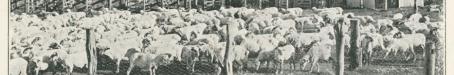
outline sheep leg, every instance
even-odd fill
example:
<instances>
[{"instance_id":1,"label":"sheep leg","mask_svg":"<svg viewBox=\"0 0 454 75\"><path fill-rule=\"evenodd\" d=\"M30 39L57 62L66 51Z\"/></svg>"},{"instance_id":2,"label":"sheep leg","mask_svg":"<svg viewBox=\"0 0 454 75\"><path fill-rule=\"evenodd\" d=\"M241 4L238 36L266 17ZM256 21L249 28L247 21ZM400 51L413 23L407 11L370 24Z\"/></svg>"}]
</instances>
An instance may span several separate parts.
<instances>
[{"instance_id":1,"label":"sheep leg","mask_svg":"<svg viewBox=\"0 0 454 75\"><path fill-rule=\"evenodd\" d=\"M304 63L300 64L300 69L303 70L304 70L304 69L308 63L309 62L302 62Z\"/></svg>"},{"instance_id":2,"label":"sheep leg","mask_svg":"<svg viewBox=\"0 0 454 75\"><path fill-rule=\"evenodd\" d=\"M116 62L116 68L115 73L119 73L120 68L120 64L121 60L119 59L117 59Z\"/></svg>"},{"instance_id":3,"label":"sheep leg","mask_svg":"<svg viewBox=\"0 0 454 75\"><path fill-rule=\"evenodd\" d=\"M258 71L259 71L259 70L261 63L260 61L256 61L256 66L255 70Z\"/></svg>"},{"instance_id":4,"label":"sheep leg","mask_svg":"<svg viewBox=\"0 0 454 75\"><path fill-rule=\"evenodd\" d=\"M410 46L409 49L406 49L410 51L409 52L414 56L416 55L413 55L414 53L413 49L414 50L412 46ZM408 56L406 56L406 60L409 60L410 59L410 55Z\"/></svg>"},{"instance_id":5,"label":"sheep leg","mask_svg":"<svg viewBox=\"0 0 454 75\"><path fill-rule=\"evenodd\" d=\"M39 69L35 69L35 75L39 75L39 71L41 71ZM51 75L55 75L57 72L58 71L53 71L53 74ZM55 69L54 68L54 70L55 70Z\"/></svg>"},{"instance_id":6,"label":"sheep leg","mask_svg":"<svg viewBox=\"0 0 454 75\"><path fill-rule=\"evenodd\" d=\"M71 75L73 71L74 66L73 65L69 65L68 68L68 75Z\"/></svg>"},{"instance_id":7,"label":"sheep leg","mask_svg":"<svg viewBox=\"0 0 454 75\"><path fill-rule=\"evenodd\" d=\"M194 69L195 65L195 61L191 61L191 67L190 65L191 72L192 72L196 71Z\"/></svg>"},{"instance_id":8,"label":"sheep leg","mask_svg":"<svg viewBox=\"0 0 454 75\"><path fill-rule=\"evenodd\" d=\"M282 65L283 67L283 61L281 61L279 67L280 65L279 73L283 73L283 72L282 69L283 71Z\"/></svg>"},{"instance_id":9,"label":"sheep leg","mask_svg":"<svg viewBox=\"0 0 454 75\"><path fill-rule=\"evenodd\" d=\"M265 67L269 69L270 69L270 64L272 64L268 61L265 61L267 66Z\"/></svg>"},{"instance_id":10,"label":"sheep leg","mask_svg":"<svg viewBox=\"0 0 454 75\"><path fill-rule=\"evenodd\" d=\"M414 48L410 48L410 53L412 54L413 58L413 62L415 62L417 58L416 54L414 50Z\"/></svg>"},{"instance_id":11,"label":"sheep leg","mask_svg":"<svg viewBox=\"0 0 454 75\"><path fill-rule=\"evenodd\" d=\"M386 58L389 54L391 51L386 51L386 52L383 58Z\"/></svg>"},{"instance_id":12,"label":"sheep leg","mask_svg":"<svg viewBox=\"0 0 454 75\"><path fill-rule=\"evenodd\" d=\"M312 62L310 67L309 72L313 72L312 71L315 66L315 64L316 63Z\"/></svg>"},{"instance_id":13,"label":"sheep leg","mask_svg":"<svg viewBox=\"0 0 454 75\"><path fill-rule=\"evenodd\" d=\"M128 75L130 75L130 73L134 67L134 63L131 63L129 67L128 68L127 72L125 73Z\"/></svg>"},{"instance_id":14,"label":"sheep leg","mask_svg":"<svg viewBox=\"0 0 454 75\"><path fill-rule=\"evenodd\" d=\"M422 45L420 45L422 49L423 52L422 57L425 57L426 54L424 53L426 53L425 46L423 43Z\"/></svg>"}]
</instances>

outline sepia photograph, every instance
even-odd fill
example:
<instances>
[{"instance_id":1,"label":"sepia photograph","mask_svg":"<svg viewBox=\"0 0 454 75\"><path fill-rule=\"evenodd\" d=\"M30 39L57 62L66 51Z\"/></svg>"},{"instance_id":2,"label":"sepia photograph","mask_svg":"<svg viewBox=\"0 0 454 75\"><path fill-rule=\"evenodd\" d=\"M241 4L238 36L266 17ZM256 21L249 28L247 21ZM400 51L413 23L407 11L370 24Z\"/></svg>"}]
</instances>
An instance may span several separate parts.
<instances>
[{"instance_id":1,"label":"sepia photograph","mask_svg":"<svg viewBox=\"0 0 454 75\"><path fill-rule=\"evenodd\" d=\"M447 31L446 15L447 5L446 0L8 0L7 13L7 34L5 40L7 52L3 54L7 57L7 75L13 75L447 75L446 58L447 53L446 44Z\"/></svg>"}]
</instances>

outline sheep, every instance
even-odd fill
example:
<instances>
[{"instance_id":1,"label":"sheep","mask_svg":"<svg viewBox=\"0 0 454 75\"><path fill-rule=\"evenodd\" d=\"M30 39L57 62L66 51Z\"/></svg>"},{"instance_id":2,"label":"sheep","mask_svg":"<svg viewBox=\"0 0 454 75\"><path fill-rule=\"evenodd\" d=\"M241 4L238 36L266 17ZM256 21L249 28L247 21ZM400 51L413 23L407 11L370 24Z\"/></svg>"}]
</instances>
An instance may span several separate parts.
<instances>
[{"instance_id":1,"label":"sheep","mask_svg":"<svg viewBox=\"0 0 454 75\"><path fill-rule=\"evenodd\" d=\"M359 39L360 43L358 47L360 47L360 50L364 50L366 53L366 58L368 62L371 61L372 61L372 53L374 52L373 50L374 48L385 49L384 45L383 47L384 42L383 44L384 39L383 41L383 36L379 34L373 33L367 33L364 35L359 35L361 36L357 39Z\"/></svg>"},{"instance_id":2,"label":"sheep","mask_svg":"<svg viewBox=\"0 0 454 75\"><path fill-rule=\"evenodd\" d=\"M303 16L304 15L303 10L304 9L298 8L289 8L287 9L288 13L289 14L293 14L297 16Z\"/></svg>"},{"instance_id":3,"label":"sheep","mask_svg":"<svg viewBox=\"0 0 454 75\"><path fill-rule=\"evenodd\" d=\"M377 20L375 24L372 24L376 27L374 28L381 29L382 26L389 26L387 25L392 26L393 26L393 21L389 19L381 19Z\"/></svg>"},{"instance_id":4,"label":"sheep","mask_svg":"<svg viewBox=\"0 0 454 75\"><path fill-rule=\"evenodd\" d=\"M191 39L191 35L194 34L196 35L194 36L198 36L202 34L204 30L207 26L207 25L202 23L200 24L199 24L191 26L180 28L175 31L180 35L181 38L182 36L182 40L189 41Z\"/></svg>"},{"instance_id":5,"label":"sheep","mask_svg":"<svg viewBox=\"0 0 454 75\"><path fill-rule=\"evenodd\" d=\"M425 51L425 49L424 51L425 47L426 39L425 41L426 37L425 34L417 33L415 34L404 34L403 33L402 38L406 38L412 40L412 41L408 43L412 43L412 46L415 47L421 47L422 51L423 49L423 55Z\"/></svg>"},{"instance_id":6,"label":"sheep","mask_svg":"<svg viewBox=\"0 0 454 75\"><path fill-rule=\"evenodd\" d=\"M236 8L229 8L221 7L219 10L220 13L225 17L233 17L234 12L237 12L238 9Z\"/></svg>"},{"instance_id":7,"label":"sheep","mask_svg":"<svg viewBox=\"0 0 454 75\"><path fill-rule=\"evenodd\" d=\"M281 13L280 13L278 8L274 7L269 7L271 8L266 8L261 10L255 11L262 14L269 14L273 16L274 17L280 16Z\"/></svg>"},{"instance_id":8,"label":"sheep","mask_svg":"<svg viewBox=\"0 0 454 75\"><path fill-rule=\"evenodd\" d=\"M208 16L216 18L224 18L224 17L221 13L221 12L214 10L210 11L203 11L202 14L208 15Z\"/></svg>"},{"instance_id":9,"label":"sheep","mask_svg":"<svg viewBox=\"0 0 454 75\"><path fill-rule=\"evenodd\" d=\"M275 21L274 24L274 25L278 26L278 27L283 29L284 30L296 29L296 25L295 27L296 23L294 20L283 20L279 19ZM280 32L283 34L285 33Z\"/></svg>"},{"instance_id":10,"label":"sheep","mask_svg":"<svg viewBox=\"0 0 454 75\"><path fill-rule=\"evenodd\" d=\"M411 32L409 33L417 33L418 32L425 33L429 32L429 28L428 28L427 24L421 23L409 22L405 22L403 23L404 27L402 28L408 28Z\"/></svg>"},{"instance_id":11,"label":"sheep","mask_svg":"<svg viewBox=\"0 0 454 75\"><path fill-rule=\"evenodd\" d=\"M297 50L300 50L305 46L309 45L311 42L319 40L331 40L331 44L334 44L334 40L333 42L334 36L334 30L333 26L330 26L326 27L322 27L318 33L289 33L285 35L284 36L288 42L289 43L295 47L297 53L298 52L302 52ZM344 40L347 41L349 40Z\"/></svg>"},{"instance_id":12,"label":"sheep","mask_svg":"<svg viewBox=\"0 0 454 75\"><path fill-rule=\"evenodd\" d=\"M180 61L182 60L181 57L182 50L184 46L176 43L173 43L165 41L152 41L150 47L149 45L146 49L145 47L145 51L146 53L159 54L170 54L174 59L171 60L175 61Z\"/></svg>"},{"instance_id":13,"label":"sheep","mask_svg":"<svg viewBox=\"0 0 454 75\"><path fill-rule=\"evenodd\" d=\"M334 7L330 8L318 9L316 7L312 7L312 10L319 14L319 15L334 14L342 14L343 13L343 9L340 7Z\"/></svg>"},{"instance_id":14,"label":"sheep","mask_svg":"<svg viewBox=\"0 0 454 75\"><path fill-rule=\"evenodd\" d=\"M200 48L199 48L196 46L188 45L190 46L187 46L183 47L181 55L183 60L184 63L185 61L186 65L186 69L190 70L190 72L194 72L195 60L196 62L197 58L200 54L199 55Z\"/></svg>"},{"instance_id":15,"label":"sheep","mask_svg":"<svg viewBox=\"0 0 454 75\"><path fill-rule=\"evenodd\" d=\"M216 34L204 34L202 35L197 37L195 40L205 40L207 41L203 41L208 44L216 43L220 41L220 37Z\"/></svg>"},{"instance_id":16,"label":"sheep","mask_svg":"<svg viewBox=\"0 0 454 75\"><path fill-rule=\"evenodd\" d=\"M127 57L131 55L131 51L135 50L140 49L142 45L140 45L140 42L143 40L134 39L130 39L132 40L120 40L116 42L109 44L105 44L111 49L107 50L101 51L100 52L101 55L105 55L109 57L111 59L116 62L116 70L113 72L118 73L119 73L119 69L121 60L130 60Z\"/></svg>"},{"instance_id":17,"label":"sheep","mask_svg":"<svg viewBox=\"0 0 454 75\"><path fill-rule=\"evenodd\" d=\"M62 66L67 70L65 71L69 74L72 74L74 67L77 67L82 68L87 66L88 60L87 56L85 52L81 52L68 54L65 52L57 52L56 55L57 56L52 59L55 61L57 62L55 63L62 63ZM84 49L82 48L77 48L80 49Z\"/></svg>"},{"instance_id":18,"label":"sheep","mask_svg":"<svg viewBox=\"0 0 454 75\"><path fill-rule=\"evenodd\" d=\"M390 25L385 25L387 26L381 26L379 30L379 33L385 36L390 35L392 35L400 31L399 30L399 29L395 27Z\"/></svg>"},{"instance_id":19,"label":"sheep","mask_svg":"<svg viewBox=\"0 0 454 75\"><path fill-rule=\"evenodd\" d=\"M8 69L9 71L9 75L27 75L27 67L28 63L25 59L21 58L18 54L15 53L11 53L10 55L9 64L8 63L9 67Z\"/></svg>"},{"instance_id":20,"label":"sheep","mask_svg":"<svg viewBox=\"0 0 454 75\"><path fill-rule=\"evenodd\" d=\"M238 71L242 72L241 71L243 70L244 64L247 64L247 60L249 53L250 52L246 50L244 46L237 45L233 45L232 48L232 53L228 56L232 56L228 58L231 58L226 60L228 60L228 62L232 62L236 64L237 64L238 68Z\"/></svg>"},{"instance_id":21,"label":"sheep","mask_svg":"<svg viewBox=\"0 0 454 75\"><path fill-rule=\"evenodd\" d=\"M46 70L55 70L55 66L57 66L56 63L57 62L53 60L54 54L57 52L55 51L52 50L48 51L31 51L31 55L29 56L33 56L28 60L33 63L29 63L29 66L33 65L35 67L29 67L29 70L34 71L35 74L39 74L39 71ZM57 71L52 72L55 74L56 72Z\"/></svg>"},{"instance_id":22,"label":"sheep","mask_svg":"<svg viewBox=\"0 0 454 75\"><path fill-rule=\"evenodd\" d=\"M303 65L301 68L304 69L304 68L307 64L308 63L310 62L311 64L309 71L312 72L314 68L318 68L316 70L316 72L320 72L319 71L318 65L319 66L318 62L319 60L328 61L328 60L331 56L331 49L333 49L329 46L327 46L321 41L319 42L317 41L313 42L311 42L311 46L306 54L302 57Z\"/></svg>"},{"instance_id":23,"label":"sheep","mask_svg":"<svg viewBox=\"0 0 454 75\"><path fill-rule=\"evenodd\" d=\"M189 14L185 16L185 20L190 22L193 23L204 23L210 26L217 26L221 24L219 20L214 17L211 17L207 15L201 14Z\"/></svg>"},{"instance_id":24,"label":"sheep","mask_svg":"<svg viewBox=\"0 0 454 75\"><path fill-rule=\"evenodd\" d=\"M170 43L178 43L181 39L182 41L182 37L178 36L180 35L174 34L167 34L163 35L155 36L150 36L152 37L152 41L164 41Z\"/></svg>"},{"instance_id":25,"label":"sheep","mask_svg":"<svg viewBox=\"0 0 454 75\"><path fill-rule=\"evenodd\" d=\"M419 13L417 13L410 15L410 17L408 19L409 21L414 22L419 22L421 18L422 20L423 16L423 15Z\"/></svg>"},{"instance_id":26,"label":"sheep","mask_svg":"<svg viewBox=\"0 0 454 75\"><path fill-rule=\"evenodd\" d=\"M242 9L235 14L239 16L237 17L240 18L244 20L248 19L250 16L255 15L255 11L257 10L254 9Z\"/></svg>"},{"instance_id":27,"label":"sheep","mask_svg":"<svg viewBox=\"0 0 454 75\"><path fill-rule=\"evenodd\" d=\"M275 55L274 56L274 60L276 60L279 65L280 66L278 71L276 72L282 73L282 66L284 63L284 61L289 60L292 55L295 51L295 48L291 45L284 45L286 46L278 47L275 49L277 50Z\"/></svg>"},{"instance_id":28,"label":"sheep","mask_svg":"<svg viewBox=\"0 0 454 75\"><path fill-rule=\"evenodd\" d=\"M386 46L385 44L385 47L387 51L384 57L385 59L391 51L395 51L395 54L393 55L396 55L398 50L402 50L404 52L402 53L409 52L413 55L414 58L416 57L416 53L414 51L413 47L419 46L424 47L425 39L424 41L425 37L423 34L405 35L404 36L401 32L402 36L401 38L394 38L391 36L386 36L384 40L386 44L387 43L390 43ZM410 58L408 57L405 59L407 60Z\"/></svg>"},{"instance_id":29,"label":"sheep","mask_svg":"<svg viewBox=\"0 0 454 75\"><path fill-rule=\"evenodd\" d=\"M403 18L403 14L401 13L398 13L394 14L392 19L395 20L399 20Z\"/></svg>"},{"instance_id":30,"label":"sheep","mask_svg":"<svg viewBox=\"0 0 454 75\"><path fill-rule=\"evenodd\" d=\"M150 70L150 75L156 75L156 69L158 69L158 66L165 65L169 64L170 63L171 55L169 54L154 54L146 53L136 52L129 56L130 67L129 65L127 72L125 73L128 75L129 75L133 68L137 66L137 67L144 68L148 68L149 72Z\"/></svg>"}]
</instances>

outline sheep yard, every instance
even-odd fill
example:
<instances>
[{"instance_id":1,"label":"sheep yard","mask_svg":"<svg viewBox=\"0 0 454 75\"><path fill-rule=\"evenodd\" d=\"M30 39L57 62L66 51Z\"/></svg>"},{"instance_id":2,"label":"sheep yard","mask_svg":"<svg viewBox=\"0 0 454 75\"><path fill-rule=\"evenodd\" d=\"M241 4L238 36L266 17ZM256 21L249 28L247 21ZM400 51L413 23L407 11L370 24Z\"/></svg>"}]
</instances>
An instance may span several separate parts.
<instances>
[{"instance_id":1,"label":"sheep yard","mask_svg":"<svg viewBox=\"0 0 454 75\"><path fill-rule=\"evenodd\" d=\"M429 62L433 65L435 75L445 75L445 11L441 5L435 9L435 4L418 7L417 13L413 7L391 8L386 10L376 9L366 9L334 7L321 8L275 7L254 8L251 6L247 7L222 7L212 10L207 7L200 9L196 6L192 8L173 7L172 3L168 3L169 7L162 7L146 6L141 10L140 0L134 0L130 5L138 9L120 8L124 0L114 0L113 8L104 8L103 0L94 0L93 10L82 10L84 5L81 0L75 0L73 7L65 8L64 0L61 5L57 1L51 0L56 3L53 8L39 7L35 9L53 10L73 9L64 11L35 11L28 13L21 13L29 10L28 5L23 7L18 4L11 8L9 19L8 45L9 49L9 75L91 75L88 73L96 72L92 75L223 75L232 73L225 73L232 71L233 75L336 75L339 64L338 57L342 53L344 75L427 75ZM17 0L12 0L11 4L16 3L27 3ZM163 0L172 2L177 0ZM152 3L160 1L151 0ZM56 7L62 5L62 9ZM22 8L28 8L23 12Z\"/></svg>"}]
</instances>

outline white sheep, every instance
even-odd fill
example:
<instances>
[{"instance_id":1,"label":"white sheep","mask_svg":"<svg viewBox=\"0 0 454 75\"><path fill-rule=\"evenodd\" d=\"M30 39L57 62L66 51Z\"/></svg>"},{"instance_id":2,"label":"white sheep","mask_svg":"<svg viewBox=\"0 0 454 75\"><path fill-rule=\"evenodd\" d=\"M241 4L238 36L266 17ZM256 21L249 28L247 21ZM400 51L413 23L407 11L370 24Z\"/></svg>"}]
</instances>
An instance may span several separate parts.
<instances>
[{"instance_id":1,"label":"white sheep","mask_svg":"<svg viewBox=\"0 0 454 75\"><path fill-rule=\"evenodd\" d=\"M394 14L392 19L397 20L399 20L403 18L403 14L401 13L398 13Z\"/></svg>"},{"instance_id":2,"label":"white sheep","mask_svg":"<svg viewBox=\"0 0 454 75\"><path fill-rule=\"evenodd\" d=\"M186 63L186 69L191 70L189 71L194 72L194 69L195 63L197 60L200 54L199 55L200 48L198 46L194 45L190 45L183 47L181 55L182 57L183 62Z\"/></svg>"},{"instance_id":3,"label":"white sheep","mask_svg":"<svg viewBox=\"0 0 454 75\"><path fill-rule=\"evenodd\" d=\"M64 52L57 52L57 54L55 58L52 59L58 63L62 63L62 66L65 67L66 70L68 74L72 74L74 67L80 67L78 68L89 67L87 66L88 60L86 53L87 52L81 52L68 54ZM84 49L82 48L77 48L80 49Z\"/></svg>"},{"instance_id":4,"label":"white sheep","mask_svg":"<svg viewBox=\"0 0 454 75\"><path fill-rule=\"evenodd\" d=\"M424 32L422 33L429 32L429 28L428 28L427 24L423 23L411 22L404 22L404 26L409 28L411 31L411 33Z\"/></svg>"},{"instance_id":5,"label":"white sheep","mask_svg":"<svg viewBox=\"0 0 454 75\"><path fill-rule=\"evenodd\" d=\"M295 51L295 48L291 45L284 45L286 46L278 47L275 49L277 50L274 56L274 60L277 61L278 65L279 63L279 68L277 72L278 72L282 73L283 71L282 67L284 63L284 61L285 61L289 60L292 55Z\"/></svg>"},{"instance_id":6,"label":"white sheep","mask_svg":"<svg viewBox=\"0 0 454 75\"><path fill-rule=\"evenodd\" d=\"M423 18L422 14L418 13L417 13L410 15L410 17L408 19L409 21L414 22L418 22L419 24L420 19Z\"/></svg>"},{"instance_id":7,"label":"white sheep","mask_svg":"<svg viewBox=\"0 0 454 75\"><path fill-rule=\"evenodd\" d=\"M232 45L232 49L231 49L232 51L230 55L229 55L230 57L228 58L231 58L226 60L229 62L236 63L238 66L239 71L241 72L243 70L244 64L248 64L247 63L248 60L247 60L249 53L250 52L246 50L244 46L236 45Z\"/></svg>"},{"instance_id":8,"label":"white sheep","mask_svg":"<svg viewBox=\"0 0 454 75\"><path fill-rule=\"evenodd\" d=\"M150 71L150 75L156 75L156 69L158 69L158 66L165 65L169 64L170 63L171 55L169 54L155 54L145 53L135 52L137 53L133 53L129 58L130 59L129 61L130 65L126 73L128 75L130 75L130 73L134 67L146 68Z\"/></svg>"},{"instance_id":9,"label":"white sheep","mask_svg":"<svg viewBox=\"0 0 454 75\"><path fill-rule=\"evenodd\" d=\"M406 36L404 36L403 33L401 38L393 38L393 36L386 36L384 40L385 40L385 43L390 43L385 47L386 53L384 57L385 59L391 51L394 51L396 53L393 55L396 55L399 50L403 51L403 53L409 52L413 55L414 59L416 56L416 53L414 52L414 48L412 47L419 46L425 47L423 46L425 45L420 43L425 43L425 36L421 34ZM405 58L408 60L409 58L410 57Z\"/></svg>"},{"instance_id":10,"label":"white sheep","mask_svg":"<svg viewBox=\"0 0 454 75\"><path fill-rule=\"evenodd\" d=\"M11 59L9 59L9 61L8 67L9 73L8 71L9 75L27 75L27 67L28 63L25 59L21 58L18 54L14 53L11 53L10 55Z\"/></svg>"},{"instance_id":11,"label":"white sheep","mask_svg":"<svg viewBox=\"0 0 454 75\"><path fill-rule=\"evenodd\" d=\"M316 72L319 72L319 67L318 69L319 66L318 61L321 60L328 61L328 60L331 56L331 49L333 49L329 46L328 46L322 42L319 42L315 41L317 42L312 42L311 46L309 50L302 58L303 62L303 66L301 68L303 69L307 64L308 63L310 62L311 63L310 70L308 71L312 72L315 67L316 69L317 67Z\"/></svg>"},{"instance_id":12,"label":"white sheep","mask_svg":"<svg viewBox=\"0 0 454 75\"><path fill-rule=\"evenodd\" d=\"M121 40L114 42L110 44L105 44L110 48L109 50L101 51L100 53L101 55L105 55L109 57L111 59L116 62L116 70L113 72L118 73L119 73L119 69L121 60L130 60L127 57L131 55L131 51L138 50L140 52L138 49L140 49L142 45L140 44L142 40L136 39L133 39L129 40Z\"/></svg>"},{"instance_id":13,"label":"white sheep","mask_svg":"<svg viewBox=\"0 0 454 75\"><path fill-rule=\"evenodd\" d=\"M298 8L289 8L286 10L290 13L288 14L295 14L297 16L303 16L304 15L303 10L304 9Z\"/></svg>"},{"instance_id":14,"label":"white sheep","mask_svg":"<svg viewBox=\"0 0 454 75\"><path fill-rule=\"evenodd\" d=\"M201 23L199 24L190 26L177 29L176 31L180 36L181 38L182 36L182 40L186 40L186 41L190 40L192 35L195 34L195 36L197 36L201 35L207 26L206 24Z\"/></svg>"}]
</instances>

